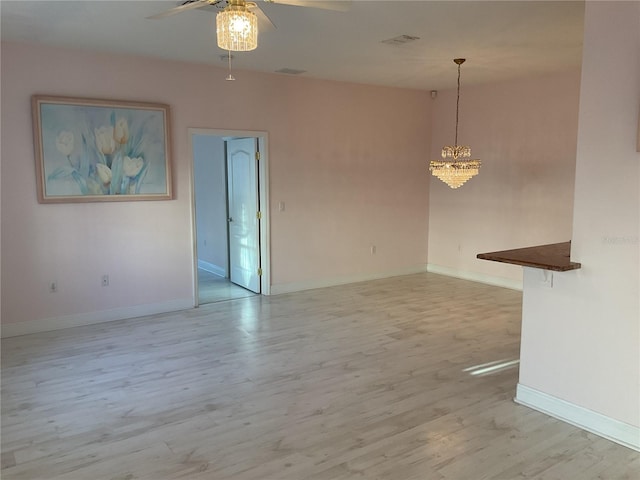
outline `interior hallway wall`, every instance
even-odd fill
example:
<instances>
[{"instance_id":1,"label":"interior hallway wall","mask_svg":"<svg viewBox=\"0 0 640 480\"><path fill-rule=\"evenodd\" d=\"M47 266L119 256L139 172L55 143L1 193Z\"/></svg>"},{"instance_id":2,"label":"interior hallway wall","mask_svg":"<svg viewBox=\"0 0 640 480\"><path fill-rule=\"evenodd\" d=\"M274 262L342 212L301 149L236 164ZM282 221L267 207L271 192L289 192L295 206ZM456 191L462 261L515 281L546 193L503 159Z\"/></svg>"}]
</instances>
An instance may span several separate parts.
<instances>
[{"instance_id":1,"label":"interior hallway wall","mask_svg":"<svg viewBox=\"0 0 640 480\"><path fill-rule=\"evenodd\" d=\"M192 143L194 166L194 184L196 204L197 248L198 263L201 268L221 276L228 277L227 207L226 188L225 147L223 138L212 135L198 135L192 135Z\"/></svg>"}]
</instances>

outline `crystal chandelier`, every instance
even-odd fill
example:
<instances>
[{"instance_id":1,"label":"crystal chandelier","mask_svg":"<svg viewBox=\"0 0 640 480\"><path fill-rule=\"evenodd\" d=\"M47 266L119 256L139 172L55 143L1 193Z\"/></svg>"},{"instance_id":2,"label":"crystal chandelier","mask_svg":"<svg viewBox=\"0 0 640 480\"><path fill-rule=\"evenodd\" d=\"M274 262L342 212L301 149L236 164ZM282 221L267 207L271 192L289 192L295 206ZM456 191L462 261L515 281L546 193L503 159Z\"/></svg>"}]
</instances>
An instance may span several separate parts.
<instances>
[{"instance_id":1,"label":"crystal chandelier","mask_svg":"<svg viewBox=\"0 0 640 480\"><path fill-rule=\"evenodd\" d=\"M257 17L254 13L250 11L245 0L229 0L228 5L225 9L217 14L216 19L217 45L222 49L230 51L249 51L257 48L258 28Z\"/></svg>"},{"instance_id":2,"label":"crystal chandelier","mask_svg":"<svg viewBox=\"0 0 640 480\"><path fill-rule=\"evenodd\" d=\"M431 160L429 169L433 175L445 183L453 189L458 188L471 178L479 173L479 169L481 164L480 160L474 159L470 159L471 155L471 148L467 146L458 145L458 132L459 110L460 88L460 76L461 64L465 62L464 58L453 59L458 66L456 117L455 140L454 146L448 145L443 147L441 155L443 160Z\"/></svg>"}]
</instances>

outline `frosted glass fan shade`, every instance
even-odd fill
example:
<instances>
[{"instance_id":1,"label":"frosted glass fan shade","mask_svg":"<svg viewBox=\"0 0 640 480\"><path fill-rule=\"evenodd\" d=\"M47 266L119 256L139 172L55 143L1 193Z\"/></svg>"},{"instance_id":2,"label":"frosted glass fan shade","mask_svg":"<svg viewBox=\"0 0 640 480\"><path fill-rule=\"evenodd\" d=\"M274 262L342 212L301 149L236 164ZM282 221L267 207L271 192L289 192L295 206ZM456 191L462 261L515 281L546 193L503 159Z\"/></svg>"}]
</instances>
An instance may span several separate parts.
<instances>
[{"instance_id":1,"label":"frosted glass fan shade","mask_svg":"<svg viewBox=\"0 0 640 480\"><path fill-rule=\"evenodd\" d=\"M257 18L255 14L249 11L243 6L231 6L223 11L218 13L216 17L217 45L222 49L230 51L250 51L257 48L258 28Z\"/></svg>"}]
</instances>

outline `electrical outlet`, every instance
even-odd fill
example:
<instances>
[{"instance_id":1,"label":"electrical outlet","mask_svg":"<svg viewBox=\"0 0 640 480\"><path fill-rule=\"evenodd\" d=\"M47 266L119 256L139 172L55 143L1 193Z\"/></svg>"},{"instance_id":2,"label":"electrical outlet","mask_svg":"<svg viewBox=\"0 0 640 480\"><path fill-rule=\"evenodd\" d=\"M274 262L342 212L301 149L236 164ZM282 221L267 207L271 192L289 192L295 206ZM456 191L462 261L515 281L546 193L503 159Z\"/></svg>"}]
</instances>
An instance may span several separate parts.
<instances>
[{"instance_id":1,"label":"electrical outlet","mask_svg":"<svg viewBox=\"0 0 640 480\"><path fill-rule=\"evenodd\" d=\"M540 281L542 285L548 288L553 288L554 284L553 273L553 271L546 270L542 270L542 276Z\"/></svg>"},{"instance_id":2,"label":"electrical outlet","mask_svg":"<svg viewBox=\"0 0 640 480\"><path fill-rule=\"evenodd\" d=\"M376 246L374 245L373 244L370 248L371 255L377 254L376 253Z\"/></svg>"},{"instance_id":3,"label":"electrical outlet","mask_svg":"<svg viewBox=\"0 0 640 480\"><path fill-rule=\"evenodd\" d=\"M103 275L102 278L102 286L105 287L109 286L109 276L107 275Z\"/></svg>"},{"instance_id":4,"label":"electrical outlet","mask_svg":"<svg viewBox=\"0 0 640 480\"><path fill-rule=\"evenodd\" d=\"M57 284L54 280L53 282L50 282L49 287L49 291L52 293L56 293L57 291Z\"/></svg>"}]
</instances>

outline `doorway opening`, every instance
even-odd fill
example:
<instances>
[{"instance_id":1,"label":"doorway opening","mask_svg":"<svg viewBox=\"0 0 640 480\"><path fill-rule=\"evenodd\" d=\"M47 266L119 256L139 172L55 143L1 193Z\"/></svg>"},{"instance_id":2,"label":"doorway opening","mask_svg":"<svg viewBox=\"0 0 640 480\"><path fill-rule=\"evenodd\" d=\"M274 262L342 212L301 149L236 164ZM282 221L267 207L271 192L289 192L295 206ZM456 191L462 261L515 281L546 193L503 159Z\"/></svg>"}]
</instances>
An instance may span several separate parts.
<instances>
[{"instance_id":1,"label":"doorway opening","mask_svg":"<svg viewBox=\"0 0 640 480\"><path fill-rule=\"evenodd\" d=\"M188 129L192 160L192 209L194 306L218 301L270 293L269 270L269 249L267 132L218 130L210 129Z\"/></svg>"}]
</instances>

